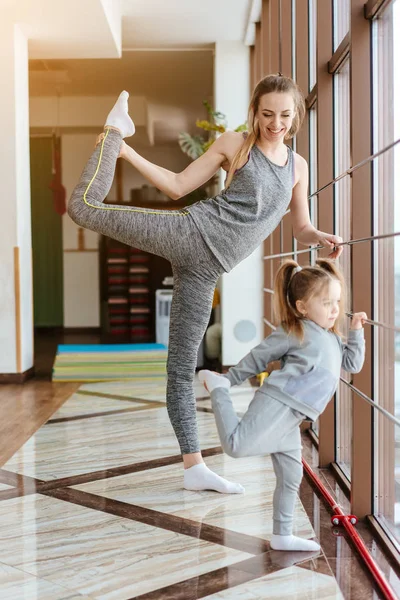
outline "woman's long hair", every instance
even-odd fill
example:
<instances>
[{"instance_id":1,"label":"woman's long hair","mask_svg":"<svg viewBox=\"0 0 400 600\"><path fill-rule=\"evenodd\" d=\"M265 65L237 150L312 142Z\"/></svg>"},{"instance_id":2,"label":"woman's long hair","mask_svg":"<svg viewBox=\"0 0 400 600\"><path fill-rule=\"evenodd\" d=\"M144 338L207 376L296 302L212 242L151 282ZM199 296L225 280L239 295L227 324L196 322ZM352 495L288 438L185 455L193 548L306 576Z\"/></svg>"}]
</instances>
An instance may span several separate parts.
<instances>
[{"instance_id":1,"label":"woman's long hair","mask_svg":"<svg viewBox=\"0 0 400 600\"><path fill-rule=\"evenodd\" d=\"M343 275L332 259L318 259L315 266L306 266L296 271L299 266L294 260L288 260L282 263L276 274L274 286L274 315L276 320L288 334L292 333L302 340L304 336L303 315L296 309L296 302L300 300L306 302L313 297L321 294L333 280L339 281L341 288L341 301L339 307L339 315L330 331L332 331L338 335L342 335L339 328L344 316L346 301L346 285Z\"/></svg>"},{"instance_id":2,"label":"woman's long hair","mask_svg":"<svg viewBox=\"0 0 400 600\"><path fill-rule=\"evenodd\" d=\"M284 139L290 139L296 135L300 128L305 115L305 104L303 94L295 81L290 78L277 74L273 74L265 77L259 81L255 88L250 102L248 116L248 134L242 146L234 157L226 179L225 189L229 186L238 167L247 160L248 155L259 137L260 133L259 121L257 115L260 100L262 96L271 92L288 93L293 95L295 114L291 128Z\"/></svg>"}]
</instances>

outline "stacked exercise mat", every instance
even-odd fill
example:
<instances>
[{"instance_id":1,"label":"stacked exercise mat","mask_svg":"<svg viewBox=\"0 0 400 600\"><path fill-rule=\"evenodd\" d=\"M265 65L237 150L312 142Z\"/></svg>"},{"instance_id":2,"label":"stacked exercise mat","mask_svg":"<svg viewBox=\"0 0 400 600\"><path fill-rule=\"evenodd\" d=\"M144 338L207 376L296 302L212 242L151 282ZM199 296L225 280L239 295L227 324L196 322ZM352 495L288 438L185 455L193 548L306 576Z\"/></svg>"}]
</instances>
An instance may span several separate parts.
<instances>
[{"instance_id":1,"label":"stacked exercise mat","mask_svg":"<svg viewBox=\"0 0 400 600\"><path fill-rule=\"evenodd\" d=\"M88 382L122 380L148 381L165 379L166 370L167 348L161 344L114 344L108 345L59 345L53 369L53 381L60 382Z\"/></svg>"}]
</instances>

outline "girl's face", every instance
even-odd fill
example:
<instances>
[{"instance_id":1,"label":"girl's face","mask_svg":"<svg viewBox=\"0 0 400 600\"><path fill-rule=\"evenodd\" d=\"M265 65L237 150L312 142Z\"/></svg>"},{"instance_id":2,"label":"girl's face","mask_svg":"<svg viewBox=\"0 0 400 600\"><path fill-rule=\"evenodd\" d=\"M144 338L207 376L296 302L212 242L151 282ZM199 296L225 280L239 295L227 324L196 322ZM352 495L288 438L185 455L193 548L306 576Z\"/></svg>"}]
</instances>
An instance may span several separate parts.
<instances>
[{"instance_id":1,"label":"girl's face","mask_svg":"<svg viewBox=\"0 0 400 600\"><path fill-rule=\"evenodd\" d=\"M260 134L263 139L272 142L283 141L288 132L290 131L295 113L295 109L293 97L290 93L276 92L272 92L264 95L260 98L257 114L259 120L260 130Z\"/></svg>"},{"instance_id":2,"label":"girl's face","mask_svg":"<svg viewBox=\"0 0 400 600\"><path fill-rule=\"evenodd\" d=\"M311 298L307 302L299 301L296 302L297 309L307 318L315 322L321 327L325 329L329 329L333 327L339 315L339 310L341 295L341 286L339 281L333 279L320 294Z\"/></svg>"}]
</instances>

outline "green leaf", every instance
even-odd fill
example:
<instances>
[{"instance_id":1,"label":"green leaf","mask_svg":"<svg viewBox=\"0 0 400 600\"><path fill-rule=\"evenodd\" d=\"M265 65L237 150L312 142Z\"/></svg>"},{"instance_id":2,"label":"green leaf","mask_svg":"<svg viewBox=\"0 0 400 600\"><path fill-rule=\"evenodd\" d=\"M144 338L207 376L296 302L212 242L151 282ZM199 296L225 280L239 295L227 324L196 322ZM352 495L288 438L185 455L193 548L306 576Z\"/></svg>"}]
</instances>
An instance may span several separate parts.
<instances>
[{"instance_id":1,"label":"green leaf","mask_svg":"<svg viewBox=\"0 0 400 600\"><path fill-rule=\"evenodd\" d=\"M199 136L192 136L186 132L181 132L179 135L179 143L181 150L194 160L196 159L204 153L203 144L204 146L204 139Z\"/></svg>"},{"instance_id":2,"label":"green leaf","mask_svg":"<svg viewBox=\"0 0 400 600\"><path fill-rule=\"evenodd\" d=\"M206 108L208 113L213 119L217 125L223 125L226 129L227 123L226 115L222 112L216 111L212 108L208 101L204 100L203 104Z\"/></svg>"},{"instance_id":3,"label":"green leaf","mask_svg":"<svg viewBox=\"0 0 400 600\"><path fill-rule=\"evenodd\" d=\"M243 132L248 131L247 123L245 123L240 125L233 131L238 132Z\"/></svg>"}]
</instances>

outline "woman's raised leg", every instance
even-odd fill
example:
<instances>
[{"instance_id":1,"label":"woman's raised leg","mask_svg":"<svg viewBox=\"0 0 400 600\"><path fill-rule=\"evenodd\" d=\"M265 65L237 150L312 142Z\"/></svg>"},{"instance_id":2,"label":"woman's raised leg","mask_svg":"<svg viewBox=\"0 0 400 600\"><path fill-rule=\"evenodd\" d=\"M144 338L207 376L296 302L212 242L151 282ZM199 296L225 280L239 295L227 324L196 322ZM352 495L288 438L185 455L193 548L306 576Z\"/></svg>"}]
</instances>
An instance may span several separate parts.
<instances>
[{"instance_id":1,"label":"woman's raised leg","mask_svg":"<svg viewBox=\"0 0 400 600\"><path fill-rule=\"evenodd\" d=\"M137 248L172 260L177 249L180 239L185 239L181 234L182 226L186 231L187 223L181 223L190 218L187 210L157 210L126 206L107 204L103 202L109 192L114 178L115 168L123 137L119 131L112 129L107 129L104 137L89 159L68 204L68 214L79 226L87 228ZM183 256L183 260L191 258Z\"/></svg>"}]
</instances>

